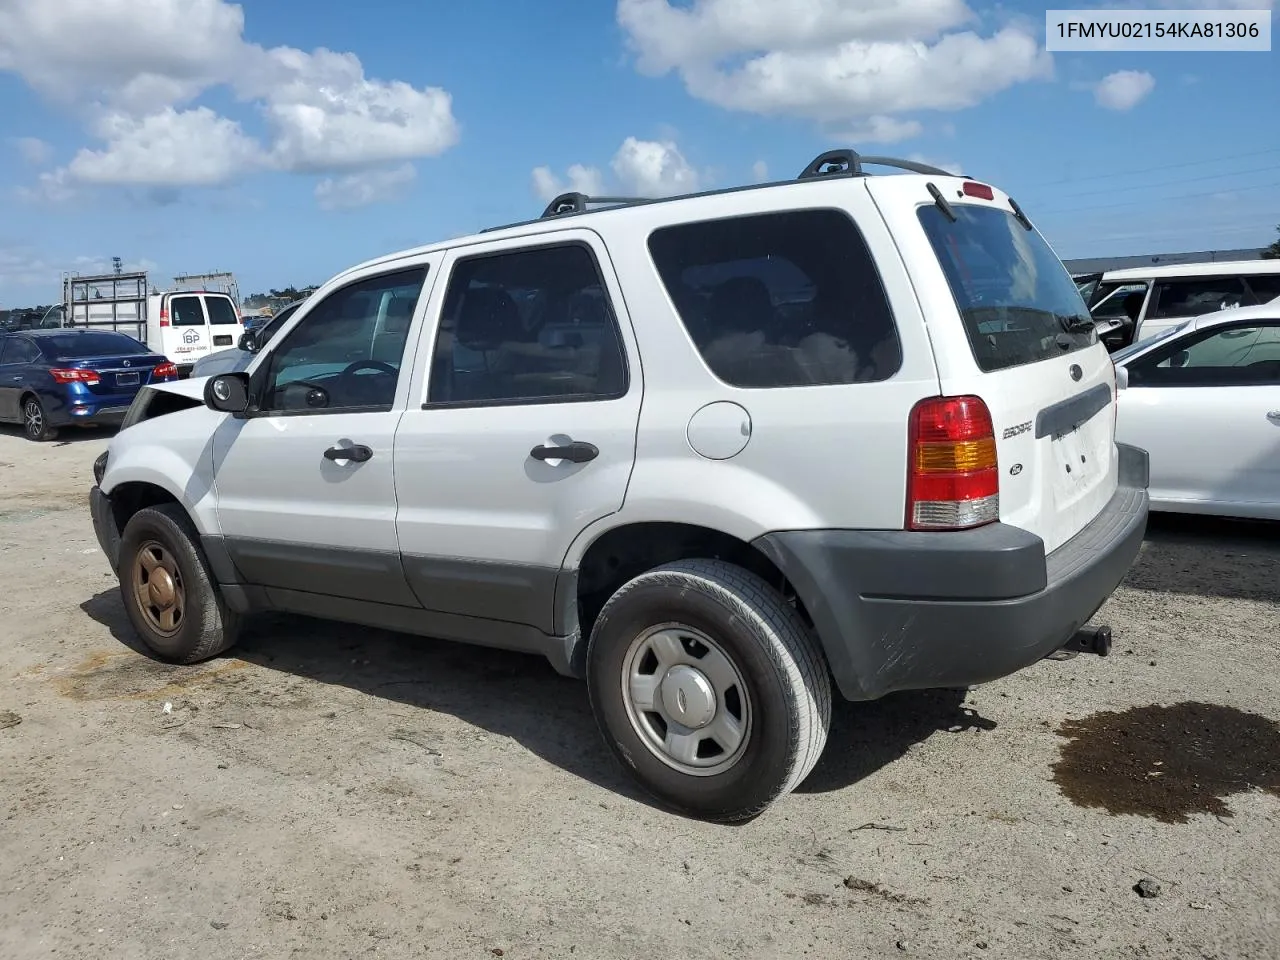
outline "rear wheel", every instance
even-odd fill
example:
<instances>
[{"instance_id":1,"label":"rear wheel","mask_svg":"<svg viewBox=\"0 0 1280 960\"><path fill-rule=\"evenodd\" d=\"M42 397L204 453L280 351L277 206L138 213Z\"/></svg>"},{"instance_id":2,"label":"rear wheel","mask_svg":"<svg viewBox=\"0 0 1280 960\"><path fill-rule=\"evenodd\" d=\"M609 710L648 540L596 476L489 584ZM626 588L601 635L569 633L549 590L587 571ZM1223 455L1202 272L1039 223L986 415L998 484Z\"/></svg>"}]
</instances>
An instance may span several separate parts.
<instances>
[{"instance_id":1,"label":"rear wheel","mask_svg":"<svg viewBox=\"0 0 1280 960\"><path fill-rule=\"evenodd\" d=\"M227 607L211 577L196 532L182 508L167 504L138 511L129 521L122 535L118 573L125 607L130 621L144 643L160 658L177 663L194 663L216 656L234 644L239 628L239 617Z\"/></svg>"},{"instance_id":2,"label":"rear wheel","mask_svg":"<svg viewBox=\"0 0 1280 960\"><path fill-rule=\"evenodd\" d=\"M22 402L23 427L26 437L30 440L36 442L48 441L56 438L57 430L49 425L47 415L41 401L35 395L28 395Z\"/></svg>"},{"instance_id":3,"label":"rear wheel","mask_svg":"<svg viewBox=\"0 0 1280 960\"><path fill-rule=\"evenodd\" d=\"M830 724L831 690L828 670L816 642L794 608L764 580L741 568L720 561L686 560L660 567L629 581L607 602L596 621L587 653L587 678L594 713L610 747L626 769L644 789L676 810L705 819L728 823L751 819L806 778L820 757Z\"/></svg>"}]
</instances>

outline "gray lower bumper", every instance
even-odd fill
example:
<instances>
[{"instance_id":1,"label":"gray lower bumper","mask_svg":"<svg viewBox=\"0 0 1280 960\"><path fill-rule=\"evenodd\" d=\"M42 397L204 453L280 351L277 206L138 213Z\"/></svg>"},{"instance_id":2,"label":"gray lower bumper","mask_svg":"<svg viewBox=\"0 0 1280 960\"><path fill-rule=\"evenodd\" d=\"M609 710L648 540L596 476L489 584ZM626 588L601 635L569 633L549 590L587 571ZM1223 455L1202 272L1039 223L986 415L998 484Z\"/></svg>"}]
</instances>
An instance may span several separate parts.
<instances>
[{"instance_id":1,"label":"gray lower bumper","mask_svg":"<svg viewBox=\"0 0 1280 960\"><path fill-rule=\"evenodd\" d=\"M1139 553L1148 514L1148 461L1146 451L1120 444L1120 485L1110 502L1088 526L1047 557L1039 537L1003 523L961 532L933 533L833 530L770 533L754 542L782 569L812 617L840 692L848 700L870 700L898 690L970 686L1014 673L1060 648L1093 616L1123 579Z\"/></svg>"}]
</instances>

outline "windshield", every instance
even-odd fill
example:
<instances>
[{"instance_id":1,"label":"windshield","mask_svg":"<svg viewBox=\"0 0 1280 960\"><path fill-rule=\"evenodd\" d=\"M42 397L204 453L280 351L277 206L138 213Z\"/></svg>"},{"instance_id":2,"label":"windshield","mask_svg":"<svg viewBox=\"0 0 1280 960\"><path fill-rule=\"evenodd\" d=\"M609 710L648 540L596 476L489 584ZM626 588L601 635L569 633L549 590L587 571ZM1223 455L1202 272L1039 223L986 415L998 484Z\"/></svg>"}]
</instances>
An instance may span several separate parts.
<instances>
[{"instance_id":1,"label":"windshield","mask_svg":"<svg viewBox=\"0 0 1280 960\"><path fill-rule=\"evenodd\" d=\"M1049 359L1089 346L1097 341L1094 326L1079 290L1058 258L1037 231L1025 229L1010 211L973 204L953 204L954 222L936 205L922 206L917 214L944 272L964 324L978 368L988 372Z\"/></svg>"},{"instance_id":2,"label":"windshield","mask_svg":"<svg viewBox=\"0 0 1280 960\"><path fill-rule=\"evenodd\" d=\"M1138 352L1144 351L1177 335L1184 331L1191 325L1192 321L1188 320L1162 331L1158 334L1148 338L1131 344L1119 350L1112 354L1112 361L1120 364Z\"/></svg>"},{"instance_id":3,"label":"windshield","mask_svg":"<svg viewBox=\"0 0 1280 960\"><path fill-rule=\"evenodd\" d=\"M129 355L144 354L149 352L146 346L135 339L123 334L103 331L44 336L39 338L42 349L46 356L54 360L59 360L117 355Z\"/></svg>"}]
</instances>

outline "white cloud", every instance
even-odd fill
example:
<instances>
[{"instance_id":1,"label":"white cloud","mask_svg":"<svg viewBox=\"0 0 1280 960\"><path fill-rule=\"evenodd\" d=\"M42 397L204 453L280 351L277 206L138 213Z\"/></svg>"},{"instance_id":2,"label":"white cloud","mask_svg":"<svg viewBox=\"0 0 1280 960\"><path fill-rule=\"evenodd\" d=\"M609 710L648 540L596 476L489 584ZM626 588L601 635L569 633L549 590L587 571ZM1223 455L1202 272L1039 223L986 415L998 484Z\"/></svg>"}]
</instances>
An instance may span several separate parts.
<instances>
[{"instance_id":1,"label":"white cloud","mask_svg":"<svg viewBox=\"0 0 1280 960\"><path fill-rule=\"evenodd\" d=\"M18 137L11 140L23 161L33 165L43 165L52 157L53 149L51 145L42 140L32 137Z\"/></svg>"},{"instance_id":2,"label":"white cloud","mask_svg":"<svg viewBox=\"0 0 1280 960\"><path fill-rule=\"evenodd\" d=\"M931 39L974 18L963 0L913 0L912 4L893 0L696 0L688 6L674 6L667 0L618 0L617 17L639 55L641 69L657 74L698 62L711 63L742 52L779 49L816 51L851 40L899 40L905 37Z\"/></svg>"},{"instance_id":3,"label":"white cloud","mask_svg":"<svg viewBox=\"0 0 1280 960\"><path fill-rule=\"evenodd\" d=\"M762 160L757 160L752 167L752 177L754 181L760 183L768 181L769 175L768 164Z\"/></svg>"},{"instance_id":4,"label":"white cloud","mask_svg":"<svg viewBox=\"0 0 1280 960\"><path fill-rule=\"evenodd\" d=\"M644 197L662 197L696 191L704 178L688 162L673 141L645 141L629 136L620 147L611 164L612 169L625 189Z\"/></svg>"},{"instance_id":5,"label":"white cloud","mask_svg":"<svg viewBox=\"0 0 1280 960\"><path fill-rule=\"evenodd\" d=\"M416 171L412 164L406 163L396 167L363 171L346 175L339 178L325 178L318 183L315 190L316 199L320 207L327 210L351 209L377 203L398 200L404 196L416 178Z\"/></svg>"},{"instance_id":6,"label":"white cloud","mask_svg":"<svg viewBox=\"0 0 1280 960\"><path fill-rule=\"evenodd\" d=\"M4 0L0 5L0 69L17 73L36 90L91 118L90 131L106 142L102 149L84 149L61 174L66 182L147 183L167 186L220 184L259 168L313 173L354 172L364 167L437 155L455 145L460 137L450 95L443 89L367 77L356 55L323 49L307 52L289 47L266 48L245 40L243 8L221 0ZM237 99L261 111L270 134L267 143L251 138L236 121L205 108L185 109L200 94L217 87L229 88ZM209 156L184 139L197 132L213 138ZM154 155L142 155L143 143Z\"/></svg>"},{"instance_id":7,"label":"white cloud","mask_svg":"<svg viewBox=\"0 0 1280 960\"><path fill-rule=\"evenodd\" d=\"M1117 111L1128 111L1136 106L1152 92L1155 86L1155 79L1151 74L1144 71L1123 70L1109 74L1093 88L1096 102L1104 108Z\"/></svg>"},{"instance_id":8,"label":"white cloud","mask_svg":"<svg viewBox=\"0 0 1280 960\"><path fill-rule=\"evenodd\" d=\"M70 162L66 170L71 179L86 184L218 185L262 164L263 158L258 144L244 133L238 124L203 107L186 111L177 111L172 108L139 119L122 113L108 115L93 126L106 143L105 149L96 151L83 149Z\"/></svg>"},{"instance_id":9,"label":"white cloud","mask_svg":"<svg viewBox=\"0 0 1280 960\"><path fill-rule=\"evenodd\" d=\"M567 181L558 177L548 166L541 166L534 169L531 175L534 192L539 198L548 203L556 197L566 192L576 192L591 196L598 196L605 193L603 176L597 168L575 163L566 170Z\"/></svg>"},{"instance_id":10,"label":"white cloud","mask_svg":"<svg viewBox=\"0 0 1280 960\"><path fill-rule=\"evenodd\" d=\"M917 137L923 132L923 124L914 120L903 120L881 115L873 115L846 128L835 138L855 146L867 143L893 143Z\"/></svg>"},{"instance_id":11,"label":"white cloud","mask_svg":"<svg viewBox=\"0 0 1280 960\"><path fill-rule=\"evenodd\" d=\"M0 289L12 297L13 291L34 287L34 298L42 302L50 302L60 294L61 277L63 273L75 273L89 275L109 273L113 266L108 256L84 256L51 258L24 247L0 247ZM125 271L141 271L154 272L159 268L152 260L125 261L122 266Z\"/></svg>"},{"instance_id":12,"label":"white cloud","mask_svg":"<svg viewBox=\"0 0 1280 960\"><path fill-rule=\"evenodd\" d=\"M909 4L891 0L697 0L676 7L670 0L618 0L617 16L644 73L659 75L675 69L693 96L728 109L760 114L804 117L830 124L868 124L866 131L886 141L918 135L920 123L893 117L906 112L961 110L1019 83L1052 77L1053 61L1031 28L1011 25L988 37L961 28L977 20L963 0L919 0Z\"/></svg>"}]
</instances>

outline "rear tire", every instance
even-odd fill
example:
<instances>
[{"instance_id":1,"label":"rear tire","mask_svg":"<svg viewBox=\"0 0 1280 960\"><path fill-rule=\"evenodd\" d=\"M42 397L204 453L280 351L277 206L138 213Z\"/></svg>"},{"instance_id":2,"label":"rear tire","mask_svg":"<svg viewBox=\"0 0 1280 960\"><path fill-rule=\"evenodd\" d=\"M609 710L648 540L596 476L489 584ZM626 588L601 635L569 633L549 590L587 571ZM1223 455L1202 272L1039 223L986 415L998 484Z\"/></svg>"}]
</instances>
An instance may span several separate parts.
<instances>
[{"instance_id":1,"label":"rear tire","mask_svg":"<svg viewBox=\"0 0 1280 960\"><path fill-rule=\"evenodd\" d=\"M24 435L33 442L44 442L57 438L58 430L49 426L47 414L40 399L33 395L29 395L22 400L22 412Z\"/></svg>"},{"instance_id":2,"label":"rear tire","mask_svg":"<svg viewBox=\"0 0 1280 960\"><path fill-rule=\"evenodd\" d=\"M134 628L147 647L163 660L190 665L213 657L232 647L238 637L240 617L227 607L209 571L208 563L199 544L199 537L185 511L173 503L140 510L127 522L121 538L118 575L125 609Z\"/></svg>"},{"instance_id":3,"label":"rear tire","mask_svg":"<svg viewBox=\"0 0 1280 960\"><path fill-rule=\"evenodd\" d=\"M587 654L587 681L592 708L606 741L623 766L642 788L675 810L701 819L729 823L752 819L806 778L821 756L829 729L832 697L829 671L815 639L795 609L763 579L735 565L713 560L684 560L651 570L626 583L606 603L594 624Z\"/></svg>"}]
</instances>

